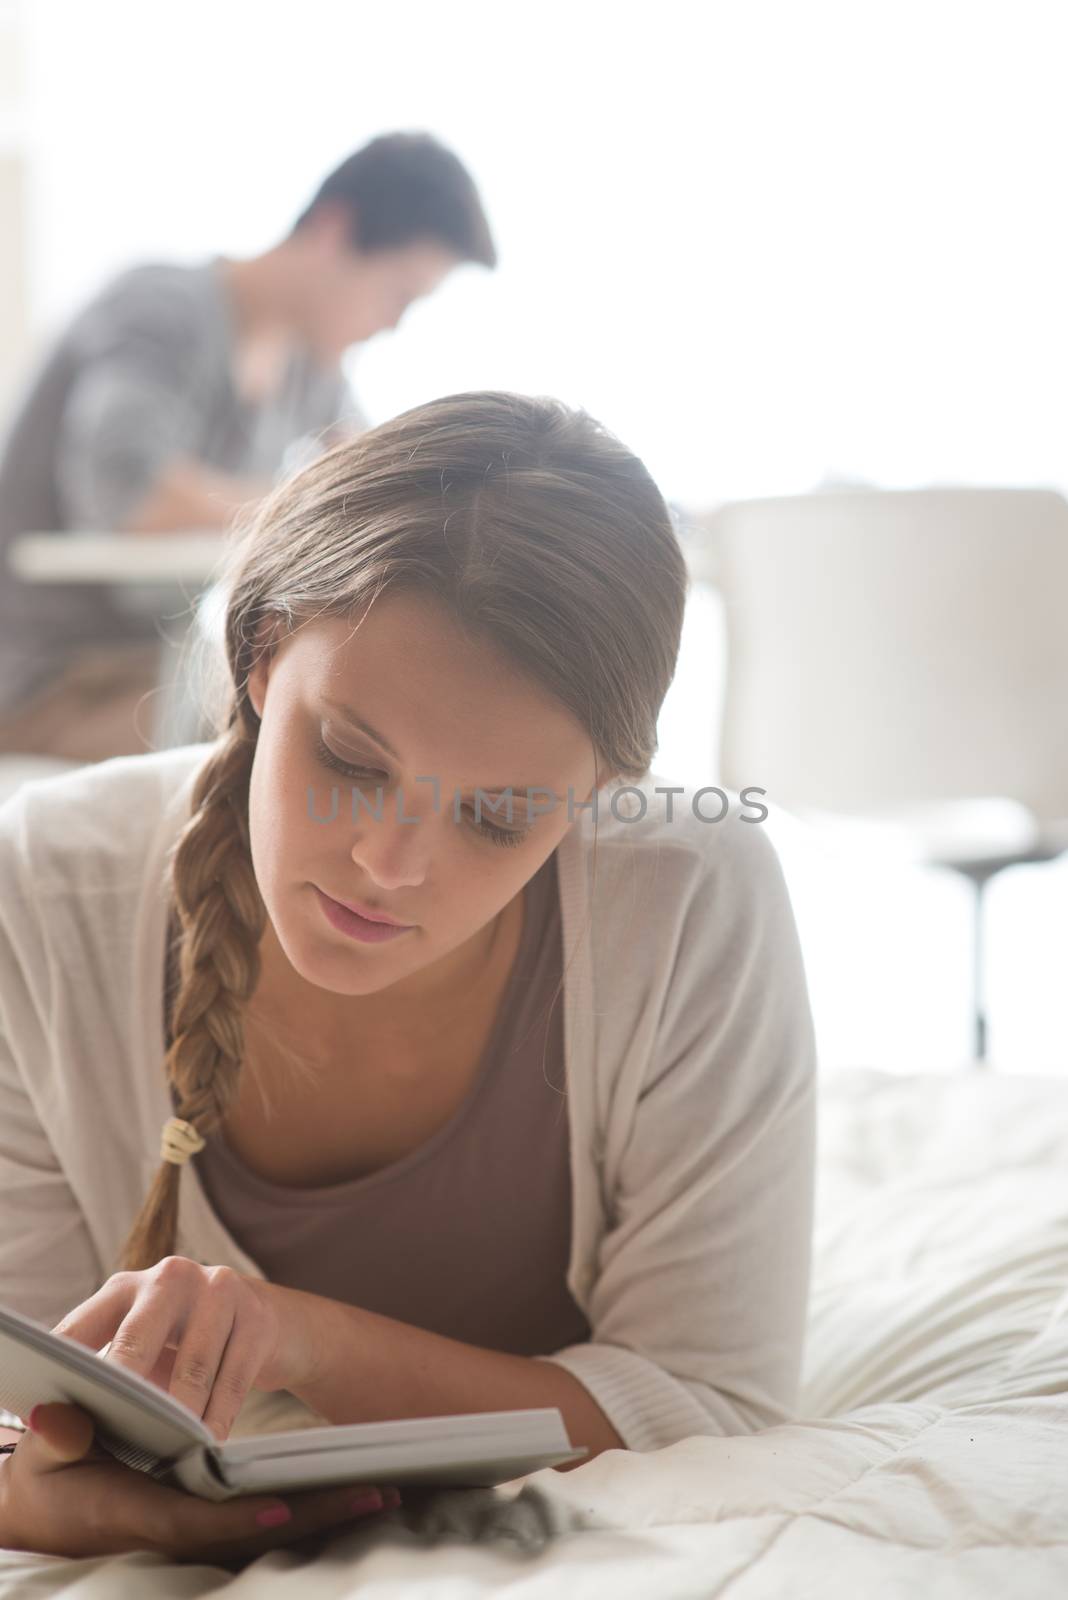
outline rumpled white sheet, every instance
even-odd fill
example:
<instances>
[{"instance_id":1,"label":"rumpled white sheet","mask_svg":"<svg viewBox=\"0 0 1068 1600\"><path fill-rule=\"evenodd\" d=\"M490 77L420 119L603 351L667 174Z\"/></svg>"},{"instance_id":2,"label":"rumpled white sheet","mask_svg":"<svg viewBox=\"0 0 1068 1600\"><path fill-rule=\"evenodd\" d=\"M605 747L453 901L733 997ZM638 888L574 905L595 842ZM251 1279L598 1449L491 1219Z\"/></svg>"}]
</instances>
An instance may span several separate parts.
<instances>
[{"instance_id":1,"label":"rumpled white sheet","mask_svg":"<svg viewBox=\"0 0 1068 1600\"><path fill-rule=\"evenodd\" d=\"M1068 1081L984 1073L909 1076L861 1070L829 1075L822 1083L814 1282L800 1421L747 1437L692 1438L651 1454L612 1451L571 1472L542 1471L493 1491L436 1491L366 1524L257 1559L237 1574L216 1566L178 1565L144 1554L76 1561L0 1551L0 1596L63 1596L65 1600L152 1600L227 1592L227 1600L311 1600L459 1600L487 1594L522 1594L524 1600L688 1600L882 1596L1053 1600L1068 1588Z\"/></svg>"}]
</instances>

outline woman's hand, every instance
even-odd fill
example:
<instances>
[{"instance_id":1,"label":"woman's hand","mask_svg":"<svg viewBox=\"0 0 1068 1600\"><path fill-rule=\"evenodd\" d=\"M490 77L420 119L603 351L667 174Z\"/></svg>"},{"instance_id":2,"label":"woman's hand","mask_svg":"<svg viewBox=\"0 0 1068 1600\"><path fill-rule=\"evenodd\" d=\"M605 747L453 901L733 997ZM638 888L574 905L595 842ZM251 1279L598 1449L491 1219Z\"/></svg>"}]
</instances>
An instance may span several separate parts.
<instances>
[{"instance_id":1,"label":"woman's hand","mask_svg":"<svg viewBox=\"0 0 1068 1600\"><path fill-rule=\"evenodd\" d=\"M148 1379L193 1410L221 1441L226 1439L250 1389L277 1390L299 1383L304 1374L305 1351L289 1321L283 1326L268 1287L225 1266L203 1266L188 1258L171 1255L147 1270L115 1272L94 1294L61 1319L51 1331L99 1351L111 1340L105 1359Z\"/></svg>"},{"instance_id":2,"label":"woman's hand","mask_svg":"<svg viewBox=\"0 0 1068 1600\"><path fill-rule=\"evenodd\" d=\"M365 1485L335 1486L274 1495L242 1495L216 1503L166 1485L117 1461L94 1444L92 1418L81 1407L63 1401L34 1407L35 1431L24 1434L11 1454L0 1457L0 1547L78 1558L147 1549L176 1561L240 1562L310 1535L331 1531L399 1501L395 1488L376 1500L375 1491Z\"/></svg>"}]
</instances>

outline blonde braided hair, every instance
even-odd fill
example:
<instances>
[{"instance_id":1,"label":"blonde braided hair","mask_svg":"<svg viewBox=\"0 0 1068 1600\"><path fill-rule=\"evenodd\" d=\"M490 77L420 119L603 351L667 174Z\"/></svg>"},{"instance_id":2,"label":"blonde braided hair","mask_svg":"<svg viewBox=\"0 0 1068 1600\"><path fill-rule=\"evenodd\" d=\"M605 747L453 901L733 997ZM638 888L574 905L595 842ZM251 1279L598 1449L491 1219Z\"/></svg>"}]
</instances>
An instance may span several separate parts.
<instances>
[{"instance_id":1,"label":"blonde braided hair","mask_svg":"<svg viewBox=\"0 0 1068 1600\"><path fill-rule=\"evenodd\" d=\"M170 889L182 930L179 986L173 1012L173 1040L166 1056L166 1072L182 1115L164 1124L160 1167L122 1251L118 1270L141 1270L173 1252L176 1237L180 1165L204 1145L204 1136L219 1124L236 1096L243 1054L242 1008L254 992L260 971L259 942L267 916L254 873L248 841L247 800L255 740L237 720L197 773L191 796L190 814L171 853Z\"/></svg>"}]
</instances>

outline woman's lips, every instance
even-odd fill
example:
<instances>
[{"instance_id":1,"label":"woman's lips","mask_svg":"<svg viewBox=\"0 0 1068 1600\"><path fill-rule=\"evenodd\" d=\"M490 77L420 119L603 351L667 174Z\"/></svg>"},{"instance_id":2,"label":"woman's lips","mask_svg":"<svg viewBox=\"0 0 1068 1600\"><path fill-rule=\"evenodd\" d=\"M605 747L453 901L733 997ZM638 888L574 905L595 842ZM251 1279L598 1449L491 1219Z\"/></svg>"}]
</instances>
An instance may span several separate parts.
<instances>
[{"instance_id":1,"label":"woman's lips","mask_svg":"<svg viewBox=\"0 0 1068 1600\"><path fill-rule=\"evenodd\" d=\"M389 914L374 911L358 902L348 902L338 897L329 897L339 904L366 921L400 927L410 926Z\"/></svg>"},{"instance_id":2,"label":"woman's lips","mask_svg":"<svg viewBox=\"0 0 1068 1600\"><path fill-rule=\"evenodd\" d=\"M413 930L411 926L372 921L351 910L347 905L332 898L313 885L324 914L333 927L359 941L375 943L388 941Z\"/></svg>"}]
</instances>

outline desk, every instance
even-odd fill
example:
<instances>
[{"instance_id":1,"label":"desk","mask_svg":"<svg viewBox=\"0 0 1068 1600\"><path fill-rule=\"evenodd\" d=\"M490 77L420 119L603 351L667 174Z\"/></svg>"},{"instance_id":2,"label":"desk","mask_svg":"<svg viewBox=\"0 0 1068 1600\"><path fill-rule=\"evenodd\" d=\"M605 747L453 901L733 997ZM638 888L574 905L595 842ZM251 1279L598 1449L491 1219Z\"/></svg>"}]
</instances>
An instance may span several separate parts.
<instances>
[{"instance_id":1,"label":"desk","mask_svg":"<svg viewBox=\"0 0 1068 1600\"><path fill-rule=\"evenodd\" d=\"M56 582L157 583L168 586L190 583L201 587L210 580L229 544L227 535L201 532L142 535L71 531L60 534L32 532L21 535L10 546L10 565L19 577L28 582Z\"/></svg>"},{"instance_id":2,"label":"desk","mask_svg":"<svg viewBox=\"0 0 1068 1600\"><path fill-rule=\"evenodd\" d=\"M195 632L221 645L225 599L217 573L230 544L228 534L199 531L144 535L75 531L61 533L29 532L18 537L10 547L10 566L25 582L104 583L117 587L127 609L161 616L177 624L177 638L161 638L158 706L152 734L157 748L169 748L204 738L194 690L182 669ZM718 562L709 510L680 514L677 530L691 576L696 583L717 584Z\"/></svg>"},{"instance_id":3,"label":"desk","mask_svg":"<svg viewBox=\"0 0 1068 1600\"><path fill-rule=\"evenodd\" d=\"M10 567L27 582L105 582L111 584L159 583L173 586L187 583L202 587L210 582L228 545L227 535L199 532L144 535L76 532L57 534L30 532L17 537L10 549ZM697 580L715 582L718 574L718 557L710 512L700 512L683 519L677 531L690 571Z\"/></svg>"},{"instance_id":4,"label":"desk","mask_svg":"<svg viewBox=\"0 0 1068 1600\"><path fill-rule=\"evenodd\" d=\"M104 583L117 587L124 609L177 623L174 638L164 632L160 642L159 696L152 735L157 748L168 748L202 738L199 714L182 666L207 595L220 587L214 580L231 543L228 534L200 531L147 534L71 530L60 533L28 532L15 539L9 549L9 566L23 581L37 583ZM214 619L219 604L217 595L208 607Z\"/></svg>"}]
</instances>

